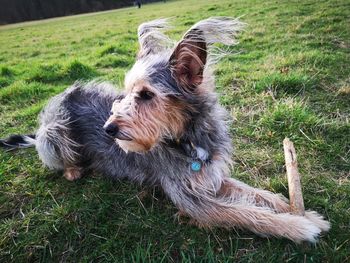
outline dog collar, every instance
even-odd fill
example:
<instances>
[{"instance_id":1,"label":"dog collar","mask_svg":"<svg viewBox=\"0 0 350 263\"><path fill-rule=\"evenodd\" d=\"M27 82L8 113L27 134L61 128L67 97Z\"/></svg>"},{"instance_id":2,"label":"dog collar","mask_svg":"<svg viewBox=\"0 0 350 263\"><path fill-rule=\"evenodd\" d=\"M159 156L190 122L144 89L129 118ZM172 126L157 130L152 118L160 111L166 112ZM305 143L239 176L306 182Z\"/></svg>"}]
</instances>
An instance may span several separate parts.
<instances>
[{"instance_id":1,"label":"dog collar","mask_svg":"<svg viewBox=\"0 0 350 263\"><path fill-rule=\"evenodd\" d=\"M178 149L184 153L185 155L191 159L190 164L190 169L194 172L200 172L204 164L208 163L210 160L208 151L207 151L203 148L199 146L196 146L192 141L180 140L172 140L167 142L167 143L170 147Z\"/></svg>"}]
</instances>

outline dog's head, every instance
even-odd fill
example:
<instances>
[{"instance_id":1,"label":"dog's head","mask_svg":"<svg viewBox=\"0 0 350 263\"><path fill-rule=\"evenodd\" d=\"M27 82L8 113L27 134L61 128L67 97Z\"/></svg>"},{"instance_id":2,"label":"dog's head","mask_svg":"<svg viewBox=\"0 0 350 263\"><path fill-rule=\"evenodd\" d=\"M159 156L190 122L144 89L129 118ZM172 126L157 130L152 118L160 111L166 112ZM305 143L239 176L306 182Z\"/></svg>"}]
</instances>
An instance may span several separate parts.
<instances>
[{"instance_id":1,"label":"dog's head","mask_svg":"<svg viewBox=\"0 0 350 263\"><path fill-rule=\"evenodd\" d=\"M199 22L189 29L182 39L174 46L170 40L161 32L167 28L167 21L163 19L142 24L138 30L140 49L136 62L126 76L125 81L125 96L122 100L114 102L111 110L111 114L104 127L107 133L115 138L120 147L125 151L140 152L148 151L160 142L167 139L179 139L196 114L200 114L198 106L205 96L214 89L214 81L209 66L215 62L218 56L213 56L213 43L220 43L231 45L236 43L234 37L243 28L243 23L229 18L210 18Z\"/></svg>"}]
</instances>

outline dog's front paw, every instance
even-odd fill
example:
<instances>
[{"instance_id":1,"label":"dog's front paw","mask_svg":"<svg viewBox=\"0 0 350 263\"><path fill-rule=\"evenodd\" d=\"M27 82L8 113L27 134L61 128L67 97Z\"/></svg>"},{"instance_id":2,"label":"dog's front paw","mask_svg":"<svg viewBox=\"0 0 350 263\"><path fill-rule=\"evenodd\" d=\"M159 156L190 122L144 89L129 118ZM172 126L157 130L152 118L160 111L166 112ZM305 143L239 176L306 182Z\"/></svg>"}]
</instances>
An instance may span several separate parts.
<instances>
[{"instance_id":1,"label":"dog's front paw","mask_svg":"<svg viewBox=\"0 0 350 263\"><path fill-rule=\"evenodd\" d=\"M305 213L305 217L311 221L319 228L320 228L322 232L328 232L330 228L330 222L325 220L322 215L321 215L314 211L306 211Z\"/></svg>"}]
</instances>

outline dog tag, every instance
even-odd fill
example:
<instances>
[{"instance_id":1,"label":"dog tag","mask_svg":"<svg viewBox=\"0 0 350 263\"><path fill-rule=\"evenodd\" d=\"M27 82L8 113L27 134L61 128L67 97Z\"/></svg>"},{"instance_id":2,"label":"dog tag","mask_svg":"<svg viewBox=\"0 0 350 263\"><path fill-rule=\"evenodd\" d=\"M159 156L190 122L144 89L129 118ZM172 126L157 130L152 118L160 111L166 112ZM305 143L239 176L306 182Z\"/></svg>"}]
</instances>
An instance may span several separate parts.
<instances>
[{"instance_id":1,"label":"dog tag","mask_svg":"<svg viewBox=\"0 0 350 263\"><path fill-rule=\"evenodd\" d=\"M193 161L191 164L191 170L197 172L201 170L201 163L198 161Z\"/></svg>"}]
</instances>

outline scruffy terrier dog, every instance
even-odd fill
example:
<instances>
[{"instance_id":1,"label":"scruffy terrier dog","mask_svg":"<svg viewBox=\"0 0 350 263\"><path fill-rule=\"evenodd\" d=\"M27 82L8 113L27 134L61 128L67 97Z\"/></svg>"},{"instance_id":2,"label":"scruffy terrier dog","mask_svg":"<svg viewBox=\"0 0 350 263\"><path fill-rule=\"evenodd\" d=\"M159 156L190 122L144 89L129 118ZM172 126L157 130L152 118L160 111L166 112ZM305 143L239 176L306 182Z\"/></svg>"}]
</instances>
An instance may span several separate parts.
<instances>
[{"instance_id":1,"label":"scruffy terrier dog","mask_svg":"<svg viewBox=\"0 0 350 263\"><path fill-rule=\"evenodd\" d=\"M237 227L249 229L258 235L284 237L297 242L305 241L315 242L322 231L327 231L331 225L315 212L308 210L304 216L290 214L290 207L283 196L249 186L230 177L231 144L227 124L227 115L224 109L218 104L213 75L211 68L217 61L218 57L214 43L232 45L236 43L235 37L244 25L236 19L226 18L209 18L194 25L176 45L163 33L167 26L167 21L163 19L142 24L139 28L138 33L140 48L136 62L126 76L124 93L119 94L110 84L93 82L85 84L77 83L52 99L40 114L40 126L35 135L28 136L16 135L0 141L1 146L11 148L35 146L40 158L47 167L64 171L64 176L69 180L77 180L85 170L92 171L114 178L126 178L135 182L161 186L164 191L177 207L180 213L190 217L201 226Z\"/></svg>"}]
</instances>

